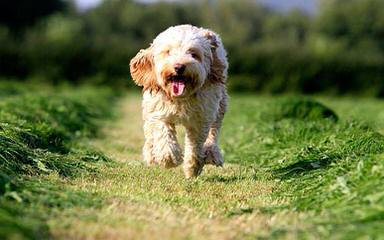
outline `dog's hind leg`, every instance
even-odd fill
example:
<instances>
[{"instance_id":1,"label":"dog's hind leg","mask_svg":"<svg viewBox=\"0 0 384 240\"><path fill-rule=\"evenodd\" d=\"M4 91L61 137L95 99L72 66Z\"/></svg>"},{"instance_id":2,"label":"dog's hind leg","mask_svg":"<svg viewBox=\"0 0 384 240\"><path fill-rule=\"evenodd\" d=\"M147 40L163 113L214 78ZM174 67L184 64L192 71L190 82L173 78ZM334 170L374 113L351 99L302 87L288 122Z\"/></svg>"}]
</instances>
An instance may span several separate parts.
<instances>
[{"instance_id":1,"label":"dog's hind leg","mask_svg":"<svg viewBox=\"0 0 384 240\"><path fill-rule=\"evenodd\" d=\"M218 142L221 127L223 118L227 108L227 97L226 93L225 93L222 100L221 99L220 104L216 119L212 124L209 131L207 138L204 144L204 158L205 164L212 164L217 166L221 166L224 164L224 160L219 147Z\"/></svg>"}]
</instances>

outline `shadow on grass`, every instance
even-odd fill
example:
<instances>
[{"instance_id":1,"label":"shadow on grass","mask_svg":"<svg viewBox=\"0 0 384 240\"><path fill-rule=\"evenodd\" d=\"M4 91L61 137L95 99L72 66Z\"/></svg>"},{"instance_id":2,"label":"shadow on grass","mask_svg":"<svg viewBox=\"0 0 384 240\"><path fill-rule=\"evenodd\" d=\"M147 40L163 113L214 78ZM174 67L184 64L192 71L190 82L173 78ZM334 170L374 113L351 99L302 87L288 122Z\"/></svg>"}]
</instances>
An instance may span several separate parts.
<instances>
[{"instance_id":1,"label":"shadow on grass","mask_svg":"<svg viewBox=\"0 0 384 240\"><path fill-rule=\"evenodd\" d=\"M205 181L210 182L216 182L227 183L231 183L244 180L248 178L249 177L244 176L240 176L234 175L226 176L214 175L212 176L207 176L205 179Z\"/></svg>"},{"instance_id":2,"label":"shadow on grass","mask_svg":"<svg viewBox=\"0 0 384 240\"><path fill-rule=\"evenodd\" d=\"M261 170L254 167L248 167L241 167L238 169L234 169L229 173L225 175L208 175L204 176L204 181L215 183L232 183L240 181L249 180L253 180L251 181L258 180L264 178L263 175L265 172Z\"/></svg>"},{"instance_id":3,"label":"shadow on grass","mask_svg":"<svg viewBox=\"0 0 384 240\"><path fill-rule=\"evenodd\" d=\"M238 209L234 209L229 211L224 215L227 217L239 216L240 215L249 214L253 213L255 209L253 208L240 208Z\"/></svg>"},{"instance_id":4,"label":"shadow on grass","mask_svg":"<svg viewBox=\"0 0 384 240\"><path fill-rule=\"evenodd\" d=\"M302 160L289 165L285 167L279 169L273 170L273 175L274 175L278 178L282 179L286 179L306 174L314 170L322 169L323 168L327 168L330 164L336 160L335 158L325 158L327 159L315 160Z\"/></svg>"},{"instance_id":5,"label":"shadow on grass","mask_svg":"<svg viewBox=\"0 0 384 240\"><path fill-rule=\"evenodd\" d=\"M361 224L373 222L382 221L384 220L384 211L380 211L379 213L368 216L364 218L360 219L354 222L357 223L363 223Z\"/></svg>"},{"instance_id":6,"label":"shadow on grass","mask_svg":"<svg viewBox=\"0 0 384 240\"><path fill-rule=\"evenodd\" d=\"M272 215L282 211L284 208L285 210L287 206L283 205L276 205L274 206L261 206L255 207L239 208L231 209L227 212L226 212L225 216L228 217L238 216L247 214L258 213L268 215Z\"/></svg>"}]
</instances>

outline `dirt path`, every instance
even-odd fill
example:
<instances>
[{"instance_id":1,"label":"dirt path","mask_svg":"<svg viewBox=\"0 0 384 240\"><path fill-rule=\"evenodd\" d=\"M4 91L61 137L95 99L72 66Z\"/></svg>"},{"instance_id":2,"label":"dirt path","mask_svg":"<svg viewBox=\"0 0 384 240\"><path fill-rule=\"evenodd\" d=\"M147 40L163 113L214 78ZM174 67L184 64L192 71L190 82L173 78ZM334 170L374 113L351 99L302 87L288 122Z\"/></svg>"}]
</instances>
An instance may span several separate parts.
<instances>
[{"instance_id":1,"label":"dirt path","mask_svg":"<svg viewBox=\"0 0 384 240\"><path fill-rule=\"evenodd\" d=\"M223 168L219 169L212 167L206 168L202 177L196 180L188 181L184 179L181 169L166 170L155 167L149 168L144 165L141 160L141 147L143 142L140 101L138 96L128 96L121 101L119 106L121 114L117 120L106 124L103 131L105 136L91 143L108 155L114 162L107 164L102 164L97 174L91 174L74 179L70 183L73 189L80 192L84 192L92 196L91 204L67 209L49 222L54 237L61 239L216 239L230 239L260 236L268 236L273 229L282 229L288 226L296 226L301 216L295 213L285 211L277 214L264 213L260 210L264 206L272 206L282 203L283 199L275 200L270 195L274 187L274 182L256 180L253 169L228 164ZM294 238L296 230L285 236Z\"/></svg>"}]
</instances>

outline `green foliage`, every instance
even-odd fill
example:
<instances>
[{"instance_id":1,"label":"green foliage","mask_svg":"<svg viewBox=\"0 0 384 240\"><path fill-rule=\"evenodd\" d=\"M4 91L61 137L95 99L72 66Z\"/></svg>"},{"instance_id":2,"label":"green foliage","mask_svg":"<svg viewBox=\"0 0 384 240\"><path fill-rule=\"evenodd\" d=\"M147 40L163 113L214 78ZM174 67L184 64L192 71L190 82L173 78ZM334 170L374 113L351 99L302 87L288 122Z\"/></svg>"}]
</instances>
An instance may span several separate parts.
<instances>
[{"instance_id":1,"label":"green foliage","mask_svg":"<svg viewBox=\"0 0 384 240\"><path fill-rule=\"evenodd\" d=\"M0 1L0 23L4 24L10 27L15 30L19 30L28 26L32 25L40 19L48 15L58 11L63 11L67 7L67 3L62 0L41 0L37 3L26 0L20 0L16 1Z\"/></svg>"},{"instance_id":2,"label":"green foliage","mask_svg":"<svg viewBox=\"0 0 384 240\"><path fill-rule=\"evenodd\" d=\"M358 46L363 41L373 41L374 44L378 44L383 50L384 45L379 41L382 37L384 32L384 17L381 11L384 5L383 1L377 0L371 0L367 1L357 0L348 1L347 5L345 0L330 0L322 2L320 14L316 20L315 26L319 31L321 33L333 38L346 40L349 45L354 46Z\"/></svg>"},{"instance_id":3,"label":"green foliage","mask_svg":"<svg viewBox=\"0 0 384 240\"><path fill-rule=\"evenodd\" d=\"M133 86L132 82L127 80L129 76L128 62L140 49L148 47L154 37L169 26L186 23L211 28L220 34L228 51L230 65L229 89L234 91L265 92L271 93L294 92L308 93L321 92L332 94L354 94L374 96L384 96L384 87L382 79L384 72L384 47L383 43L384 21L380 10L384 8L382 0L355 0L351 1L333 0L321 2L318 14L310 16L296 10L284 14L271 11L252 1L204 1L162 2L147 4L132 1L103 1L101 5L84 13L67 12L51 15L41 20L18 35L13 34L12 28L0 25L0 74L23 79L31 75L55 83L66 81L77 83L86 81L96 84L106 84L119 87L128 85Z\"/></svg>"}]
</instances>

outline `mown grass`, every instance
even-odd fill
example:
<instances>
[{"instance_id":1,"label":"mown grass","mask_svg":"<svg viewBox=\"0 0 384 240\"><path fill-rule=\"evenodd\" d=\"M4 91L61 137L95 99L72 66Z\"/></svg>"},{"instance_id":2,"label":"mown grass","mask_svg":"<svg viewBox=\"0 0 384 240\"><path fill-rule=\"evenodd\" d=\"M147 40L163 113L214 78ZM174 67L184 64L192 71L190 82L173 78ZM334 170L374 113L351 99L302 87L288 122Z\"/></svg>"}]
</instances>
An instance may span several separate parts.
<instances>
[{"instance_id":1,"label":"mown grass","mask_svg":"<svg viewBox=\"0 0 384 240\"><path fill-rule=\"evenodd\" d=\"M130 94L120 101L119 118L103 122L103 135L92 141L92 148L100 149L111 161L96 162L104 159L103 154L94 154L86 142L79 145L79 141L95 135L98 125L94 120L109 112L109 95L94 89L74 91L53 96L41 95L35 96L55 106L64 104L69 111L63 113L52 111L40 117L45 123L46 132L36 131L35 120L28 120L21 124L18 120L34 118L23 111L19 113L15 110L29 108L19 102L33 103L29 96L14 96L6 99L5 105L10 106L7 112L15 114L14 118L19 127L9 136L33 154L38 161L27 161L27 169L15 168L15 174L7 181L2 200L5 204L1 210L9 231L28 238L50 237L61 239L187 239L329 239L382 238L384 219L384 138L381 134L384 125L380 121L384 115L384 101L369 99L338 99L320 98L316 101L306 97L262 97L233 95L224 123L221 139L221 144L226 162L225 168L205 167L203 175L194 180L186 180L180 168L166 170L156 167L147 167L142 163L141 150L143 140L139 95ZM26 112L50 108L40 102ZM26 136L17 134L18 129L28 129ZM49 141L47 136L59 136L60 141Z\"/></svg>"},{"instance_id":2,"label":"mown grass","mask_svg":"<svg viewBox=\"0 0 384 240\"><path fill-rule=\"evenodd\" d=\"M298 99L264 99L255 104L250 97L241 99L241 103L245 109L257 109L246 114L238 108L232 108L234 116L244 115L242 117L228 118L226 123L233 127L225 129L224 135L231 137L224 139L225 151L227 155L227 160L239 164L257 167L271 174L271 178L279 183L272 197L288 199L287 203L267 208L269 213L275 213L285 209L298 212L315 211L317 217L311 217L310 221L314 224L313 228L301 233L305 236L310 230L329 237L340 235L344 237L382 236L383 231L378 227L384 223L384 177L383 168L384 138L374 127L363 122L340 116L340 120L336 121L331 109L325 107L322 111L308 112L307 117L303 117L305 111L293 111L297 104ZM292 107L291 111L278 118L264 117L271 114L281 116L281 106L287 107L288 104ZM371 112L369 116L373 119L381 112ZM281 229L277 232L283 234L291 229ZM232 104L240 104L239 99L234 99ZM359 108L358 100L353 107ZM366 113L362 107L361 114ZM321 112L329 114L317 114ZM235 149L241 149L240 153Z\"/></svg>"},{"instance_id":3,"label":"mown grass","mask_svg":"<svg viewBox=\"0 0 384 240\"><path fill-rule=\"evenodd\" d=\"M106 161L107 159L103 154L81 143L82 139L95 136L98 128L98 120L111 116L111 105L114 100L113 93L107 89L81 88L74 90L56 90L50 93L37 90L30 92L25 90L29 85L13 84L9 82L0 85L9 91L1 92L3 99L0 105L0 238L49 238L49 232L45 221L51 210L59 209L78 204L86 204L88 200L79 193L71 192L62 187L67 177L74 177L85 171L97 171L89 162Z\"/></svg>"},{"instance_id":4,"label":"mown grass","mask_svg":"<svg viewBox=\"0 0 384 240\"><path fill-rule=\"evenodd\" d=\"M241 238L306 239L328 239L379 238L383 236L383 182L383 167L384 137L377 132L377 126L349 115L345 98L340 105L337 99L320 100L320 102L331 102L337 111L309 98L295 97L274 97L232 96L230 108L224 122L221 142L227 165L223 168L206 167L201 177L191 181L185 180L180 169L166 170L157 167L148 168L141 161L142 136L139 97L135 95L126 98L121 104L122 120L109 123L106 128L106 139L96 141L96 145L101 147L114 161L100 167L100 174L75 178L71 184L73 189L94 194L105 203L96 210L82 207L66 209L61 216L49 222L54 236L60 238L90 238L103 239L108 238L123 239L127 238L176 239L237 239ZM360 106L358 102L352 105L368 118L374 119L382 113L379 108L366 108L367 102ZM378 100L370 100L371 104L379 105L384 103Z\"/></svg>"}]
</instances>

